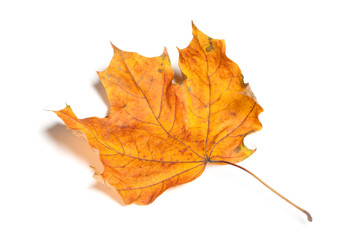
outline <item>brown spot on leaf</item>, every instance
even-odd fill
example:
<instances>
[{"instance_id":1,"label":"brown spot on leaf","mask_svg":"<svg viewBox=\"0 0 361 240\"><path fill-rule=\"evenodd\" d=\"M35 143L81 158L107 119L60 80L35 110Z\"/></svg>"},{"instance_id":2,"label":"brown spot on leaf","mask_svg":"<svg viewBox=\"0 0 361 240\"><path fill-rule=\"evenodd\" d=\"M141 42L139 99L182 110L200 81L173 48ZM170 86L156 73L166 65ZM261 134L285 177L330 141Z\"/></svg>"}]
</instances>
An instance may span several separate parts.
<instances>
[{"instance_id":1,"label":"brown spot on leaf","mask_svg":"<svg viewBox=\"0 0 361 240\"><path fill-rule=\"evenodd\" d=\"M185 80L187 79L187 75L185 75L182 71L181 73L184 81Z\"/></svg>"},{"instance_id":2,"label":"brown spot on leaf","mask_svg":"<svg viewBox=\"0 0 361 240\"><path fill-rule=\"evenodd\" d=\"M242 149L242 148L243 147L239 146L233 151L236 153L240 152Z\"/></svg>"},{"instance_id":3,"label":"brown spot on leaf","mask_svg":"<svg viewBox=\"0 0 361 240\"><path fill-rule=\"evenodd\" d=\"M207 54L208 53L213 50L215 50L215 47L213 45L212 38L209 37L208 39L209 43L209 47L208 45L205 50L206 50Z\"/></svg>"}]
</instances>

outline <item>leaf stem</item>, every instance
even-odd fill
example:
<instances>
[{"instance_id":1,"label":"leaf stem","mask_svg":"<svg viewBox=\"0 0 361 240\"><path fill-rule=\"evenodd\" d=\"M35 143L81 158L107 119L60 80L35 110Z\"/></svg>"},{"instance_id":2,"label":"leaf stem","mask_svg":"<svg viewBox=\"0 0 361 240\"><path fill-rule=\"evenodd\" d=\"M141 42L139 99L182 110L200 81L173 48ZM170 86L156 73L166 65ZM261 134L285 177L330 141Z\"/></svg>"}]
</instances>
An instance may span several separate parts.
<instances>
[{"instance_id":1,"label":"leaf stem","mask_svg":"<svg viewBox=\"0 0 361 240\"><path fill-rule=\"evenodd\" d=\"M286 198L276 191L254 174L248 170L243 167L238 165L231 162L220 160L212 160L208 159L208 162L215 163L222 163L234 166L241 169L246 172L248 173L255 178L265 186L280 197L293 206L307 215L308 221L312 222L312 218L309 212L303 209L292 202Z\"/></svg>"}]
</instances>

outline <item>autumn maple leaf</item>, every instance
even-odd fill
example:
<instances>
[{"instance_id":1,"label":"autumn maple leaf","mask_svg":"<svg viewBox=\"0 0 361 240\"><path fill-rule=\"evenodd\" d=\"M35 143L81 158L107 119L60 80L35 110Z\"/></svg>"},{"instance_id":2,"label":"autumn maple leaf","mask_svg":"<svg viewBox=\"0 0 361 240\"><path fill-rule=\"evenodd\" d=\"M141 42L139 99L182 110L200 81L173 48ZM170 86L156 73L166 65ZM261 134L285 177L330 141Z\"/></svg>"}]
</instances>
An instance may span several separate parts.
<instances>
[{"instance_id":1,"label":"autumn maple leaf","mask_svg":"<svg viewBox=\"0 0 361 240\"><path fill-rule=\"evenodd\" d=\"M244 145L244 138L249 134L262 129L258 116L263 110L256 100L248 84L244 84L242 72L237 65L226 56L224 40L212 39L200 31L193 24L193 38L188 47L179 50L179 65L184 81L180 84L173 84L174 74L166 48L161 56L150 58L144 57L136 53L123 51L113 46L114 55L106 70L97 74L106 90L111 105L109 115L104 118L93 117L79 120L69 106L56 113L70 129L81 131L85 134L91 147L99 150L99 158L104 167L102 174L96 170L96 175L103 182L118 192L125 204L137 203L142 205L151 203L168 188L189 182L200 176L208 163L227 163L234 165L248 157L254 152Z\"/></svg>"}]
</instances>

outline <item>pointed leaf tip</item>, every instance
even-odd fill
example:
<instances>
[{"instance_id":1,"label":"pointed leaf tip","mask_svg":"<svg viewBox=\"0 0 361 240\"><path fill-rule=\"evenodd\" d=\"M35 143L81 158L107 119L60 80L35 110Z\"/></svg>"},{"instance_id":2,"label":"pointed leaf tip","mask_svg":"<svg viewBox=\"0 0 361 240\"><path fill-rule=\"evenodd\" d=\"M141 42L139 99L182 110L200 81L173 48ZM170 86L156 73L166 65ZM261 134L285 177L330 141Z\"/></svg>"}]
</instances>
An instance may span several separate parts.
<instances>
[{"instance_id":1,"label":"pointed leaf tip","mask_svg":"<svg viewBox=\"0 0 361 240\"><path fill-rule=\"evenodd\" d=\"M193 36L195 36L197 32L198 31L199 31L197 27L195 25L193 21L192 22L192 32Z\"/></svg>"},{"instance_id":2,"label":"pointed leaf tip","mask_svg":"<svg viewBox=\"0 0 361 240\"><path fill-rule=\"evenodd\" d=\"M109 41L113 49L114 53L118 51L118 52L122 52L119 48L114 45L111 41Z\"/></svg>"},{"instance_id":3,"label":"pointed leaf tip","mask_svg":"<svg viewBox=\"0 0 361 240\"><path fill-rule=\"evenodd\" d=\"M168 56L168 52L166 47L164 47L163 54L162 52L161 56Z\"/></svg>"}]
</instances>

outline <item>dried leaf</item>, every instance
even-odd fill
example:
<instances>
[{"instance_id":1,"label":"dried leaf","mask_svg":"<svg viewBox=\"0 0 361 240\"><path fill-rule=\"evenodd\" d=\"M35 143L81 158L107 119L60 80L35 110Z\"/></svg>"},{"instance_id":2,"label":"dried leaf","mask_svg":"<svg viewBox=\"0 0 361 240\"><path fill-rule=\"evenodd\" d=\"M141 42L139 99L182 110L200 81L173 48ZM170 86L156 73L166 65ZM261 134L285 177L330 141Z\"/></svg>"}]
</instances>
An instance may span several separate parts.
<instances>
[{"instance_id":1,"label":"dried leaf","mask_svg":"<svg viewBox=\"0 0 361 240\"><path fill-rule=\"evenodd\" d=\"M179 64L184 80L182 84L172 84L174 74L166 49L160 57L147 58L132 52L125 52L113 46L114 55L107 69L98 73L101 81L105 88L111 105L109 115L103 119L95 117L78 119L69 106L56 113L70 129L81 131L85 134L91 147L99 150L99 155L104 168L102 173L96 172L99 178L118 192L126 204L149 204L167 189L174 186L192 181L202 174L207 164L216 160L226 160L235 164L250 156L254 151L244 145L243 140L248 134L262 129L258 117L262 109L256 100L248 84L244 84L242 72L237 65L226 56L224 40L212 39L200 31L193 24L193 39L187 48L179 50Z\"/></svg>"}]
</instances>

